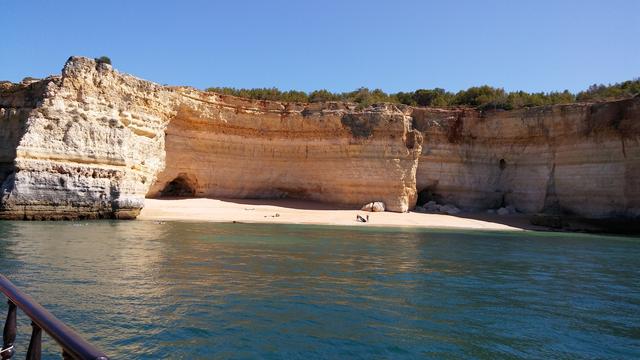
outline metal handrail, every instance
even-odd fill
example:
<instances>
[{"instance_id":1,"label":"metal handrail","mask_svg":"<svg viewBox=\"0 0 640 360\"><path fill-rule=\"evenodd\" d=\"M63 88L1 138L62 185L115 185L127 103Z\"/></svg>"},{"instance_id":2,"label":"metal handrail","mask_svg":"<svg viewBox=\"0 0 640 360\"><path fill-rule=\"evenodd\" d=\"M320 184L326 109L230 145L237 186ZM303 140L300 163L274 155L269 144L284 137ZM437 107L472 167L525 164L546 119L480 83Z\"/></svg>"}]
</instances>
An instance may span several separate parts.
<instances>
[{"instance_id":1,"label":"metal handrail","mask_svg":"<svg viewBox=\"0 0 640 360\"><path fill-rule=\"evenodd\" d=\"M32 321L33 331L26 359L40 359L40 336L42 330L52 338L62 347L64 359L92 360L108 360L107 356L95 347L86 341L72 329L61 321L30 297L19 289L4 276L0 274L0 290L9 300L9 311L4 329L2 350L6 350L0 354L1 359L10 359L14 352L13 347L16 334L16 307L22 310Z\"/></svg>"}]
</instances>

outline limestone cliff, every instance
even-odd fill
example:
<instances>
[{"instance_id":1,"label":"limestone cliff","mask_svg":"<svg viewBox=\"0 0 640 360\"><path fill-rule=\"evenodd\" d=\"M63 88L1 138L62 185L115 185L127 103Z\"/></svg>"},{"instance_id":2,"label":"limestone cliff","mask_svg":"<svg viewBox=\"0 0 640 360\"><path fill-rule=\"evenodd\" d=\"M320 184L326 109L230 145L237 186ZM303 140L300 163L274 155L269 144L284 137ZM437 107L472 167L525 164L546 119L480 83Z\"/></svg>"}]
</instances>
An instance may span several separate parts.
<instances>
[{"instance_id":1,"label":"limestone cliff","mask_svg":"<svg viewBox=\"0 0 640 360\"><path fill-rule=\"evenodd\" d=\"M86 58L72 58L67 62L60 77L53 77L29 84L2 84L0 90L0 139L5 140L0 150L0 217L20 219L59 219L112 217L119 218L134 218L143 204L144 196L164 165L164 130L171 113L169 93L161 86L113 71L109 65L96 63Z\"/></svg>"},{"instance_id":2,"label":"limestone cliff","mask_svg":"<svg viewBox=\"0 0 640 360\"><path fill-rule=\"evenodd\" d=\"M166 169L159 175L157 183L151 188L150 196L170 195L178 186L202 197L245 198L275 198L288 197L313 200L357 207L372 201L383 201L391 211L405 212L416 203L415 176L421 145L421 135L411 128L411 118L393 106L380 106L358 111L341 104L285 104L274 102L254 101L185 89L177 89L178 100L177 113L166 129Z\"/></svg>"},{"instance_id":3,"label":"limestone cliff","mask_svg":"<svg viewBox=\"0 0 640 360\"><path fill-rule=\"evenodd\" d=\"M135 217L143 205L145 196L174 195L176 188L201 196L232 197L294 197L354 206L373 201L384 201L391 211L407 211L416 201L415 175L421 147L421 135L412 128L411 117L392 106L381 106L358 111L352 106L338 104L316 105L301 105L251 101L205 93L186 88L168 88L119 73L106 64L98 64L90 59L74 57L67 62L60 76L28 84L3 84L0 93L0 137L8 139L0 151L1 179L0 217L24 219L97 218L107 217L126 218Z\"/></svg>"},{"instance_id":4,"label":"limestone cliff","mask_svg":"<svg viewBox=\"0 0 640 360\"><path fill-rule=\"evenodd\" d=\"M413 109L414 126L423 133L425 139L418 167L417 182L418 189L444 203L451 203L467 209L483 209L511 205L524 213L544 212L572 214L590 218L619 217L640 217L640 96L632 99L596 104L576 104L541 107L511 111L493 111L485 113L473 110Z\"/></svg>"},{"instance_id":5,"label":"limestone cliff","mask_svg":"<svg viewBox=\"0 0 640 360\"><path fill-rule=\"evenodd\" d=\"M372 201L384 201L388 210L404 212L414 207L418 196L475 210L511 205L523 212L569 213L592 218L617 217L640 218L640 98L606 103L561 105L518 110L482 112L470 109L439 109L384 105L358 109L354 104L336 103L303 104L248 100L185 88L165 87L124 74L89 59L74 57L67 62L60 76L20 84L0 83L0 218L34 219L135 217L143 205L145 196L196 196L238 198L270 198L287 197L322 201L355 208Z\"/></svg>"}]
</instances>

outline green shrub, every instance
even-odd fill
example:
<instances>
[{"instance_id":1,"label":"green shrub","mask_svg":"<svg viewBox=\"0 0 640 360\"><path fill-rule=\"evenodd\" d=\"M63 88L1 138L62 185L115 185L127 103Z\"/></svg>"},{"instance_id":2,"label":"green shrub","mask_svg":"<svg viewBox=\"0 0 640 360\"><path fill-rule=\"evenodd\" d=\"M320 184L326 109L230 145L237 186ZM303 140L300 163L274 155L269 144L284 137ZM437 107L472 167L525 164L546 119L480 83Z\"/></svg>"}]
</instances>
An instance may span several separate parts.
<instances>
[{"instance_id":1,"label":"green shrub","mask_svg":"<svg viewBox=\"0 0 640 360\"><path fill-rule=\"evenodd\" d=\"M378 88L373 90L363 87L351 92L333 93L325 89L313 91L309 93L301 91L282 91L276 88L239 89L227 87L215 88L210 88L206 90L225 94L254 99L293 102L315 102L338 101L357 103L360 109L378 103L394 103L415 106L447 107L454 106L474 107L483 110L501 109L507 110L538 106L569 103L580 101L598 101L631 97L640 94L640 78L611 85L592 85L586 90L575 95L567 90L560 92L548 92L529 93L523 91L507 92L501 88L496 88L486 85L471 88L453 93L440 88L428 89L419 89L413 92L400 92L393 94L388 94Z\"/></svg>"},{"instance_id":2,"label":"green shrub","mask_svg":"<svg viewBox=\"0 0 640 360\"><path fill-rule=\"evenodd\" d=\"M309 96L309 102L321 102L334 101L338 101L342 100L339 94L335 94L328 91L328 90L323 89L321 90L316 90L310 93Z\"/></svg>"},{"instance_id":3,"label":"green shrub","mask_svg":"<svg viewBox=\"0 0 640 360\"><path fill-rule=\"evenodd\" d=\"M623 82L606 86L602 84L596 84L592 85L586 90L579 93L576 97L578 101L595 101L631 97L640 94L640 78Z\"/></svg>"},{"instance_id":4,"label":"green shrub","mask_svg":"<svg viewBox=\"0 0 640 360\"><path fill-rule=\"evenodd\" d=\"M96 63L101 64L103 63L111 65L112 63L110 58L106 56L102 56L98 58L95 58Z\"/></svg>"}]
</instances>

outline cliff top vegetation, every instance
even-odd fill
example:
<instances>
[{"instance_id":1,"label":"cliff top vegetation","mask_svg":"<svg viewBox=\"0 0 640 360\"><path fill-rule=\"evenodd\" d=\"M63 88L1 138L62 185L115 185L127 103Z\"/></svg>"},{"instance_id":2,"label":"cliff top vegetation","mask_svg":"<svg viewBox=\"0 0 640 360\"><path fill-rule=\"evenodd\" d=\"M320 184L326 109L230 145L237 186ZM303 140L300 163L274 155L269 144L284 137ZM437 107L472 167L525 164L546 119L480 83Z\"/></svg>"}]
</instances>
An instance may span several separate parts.
<instances>
[{"instance_id":1,"label":"cliff top vegetation","mask_svg":"<svg viewBox=\"0 0 640 360\"><path fill-rule=\"evenodd\" d=\"M626 98L640 94L640 78L632 80L608 85L594 84L587 89L576 94L572 93L567 90L560 92L544 92L530 93L523 91L508 92L501 88L497 88L486 85L471 88L454 93L441 88L427 89L421 89L411 92L401 92L389 94L379 89L371 90L363 87L351 92L335 93L325 90L316 90L309 93L302 91L282 91L276 88L265 88L243 89L227 87L213 87L205 89L208 91L252 99L291 102L310 102L341 101L359 103L362 107L377 103L396 103L417 106L443 107L462 106L472 107L484 110L491 109L501 109L508 110L536 106L582 102L593 102Z\"/></svg>"}]
</instances>

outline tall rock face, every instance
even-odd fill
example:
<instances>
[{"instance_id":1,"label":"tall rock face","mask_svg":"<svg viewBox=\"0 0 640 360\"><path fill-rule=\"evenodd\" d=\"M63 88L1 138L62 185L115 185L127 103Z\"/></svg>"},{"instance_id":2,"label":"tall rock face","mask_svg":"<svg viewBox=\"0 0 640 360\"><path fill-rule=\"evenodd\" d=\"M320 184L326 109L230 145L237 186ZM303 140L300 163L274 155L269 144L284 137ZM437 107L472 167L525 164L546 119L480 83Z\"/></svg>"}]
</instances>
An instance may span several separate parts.
<instances>
[{"instance_id":1,"label":"tall rock face","mask_svg":"<svg viewBox=\"0 0 640 360\"><path fill-rule=\"evenodd\" d=\"M337 103L301 105L249 100L186 89L177 89L178 101L177 113L168 126L166 133L166 167L151 190L150 196L193 195L201 197L242 198L298 198L358 207L368 202L384 201L390 211L405 212L416 204L415 177L421 147L421 135L412 128L411 117L394 106L384 105L356 112L355 107Z\"/></svg>"},{"instance_id":2,"label":"tall rock face","mask_svg":"<svg viewBox=\"0 0 640 360\"><path fill-rule=\"evenodd\" d=\"M511 205L526 213L541 212L571 214L589 218L640 217L640 96L636 98L605 103L560 105L517 110L481 112L473 110L413 109L414 126L423 133L424 143L418 167L417 190L443 203L452 203L467 209L484 209Z\"/></svg>"},{"instance_id":3,"label":"tall rock face","mask_svg":"<svg viewBox=\"0 0 640 360\"><path fill-rule=\"evenodd\" d=\"M171 115L170 92L158 85L115 72L106 64L99 64L87 58L71 58L65 66L60 77L53 77L34 83L17 85L3 84L0 90L0 138L4 139L0 155L0 218L23 219L59 219L112 217L117 218L134 218L143 205L144 197L160 169L164 168L164 128Z\"/></svg>"},{"instance_id":4,"label":"tall rock face","mask_svg":"<svg viewBox=\"0 0 640 360\"><path fill-rule=\"evenodd\" d=\"M252 198L290 197L354 206L373 201L384 201L391 211L406 211L416 204L415 176L421 148L421 134L413 129L410 115L389 104L357 111L353 104L301 105L251 101L201 92L192 89L163 87L113 70L111 66L80 57L72 57L66 64L61 75L29 84L3 84L0 90L0 139L5 140L0 148L0 218L21 219L134 218L144 204L144 196L183 195Z\"/></svg>"},{"instance_id":5,"label":"tall rock face","mask_svg":"<svg viewBox=\"0 0 640 360\"><path fill-rule=\"evenodd\" d=\"M0 83L0 218L19 219L134 218L143 206L145 197L192 196L235 198L298 198L356 207L375 201L384 201L388 210L402 212L412 209L418 197L476 210L512 205L522 212L571 214L592 218L640 218L640 98L596 104L559 105L519 110L482 112L470 109L440 109L382 105L359 109L355 104L335 103L301 104L249 100L183 88L165 87L112 70L111 66L75 56L66 63L60 76L20 84Z\"/></svg>"}]
</instances>

